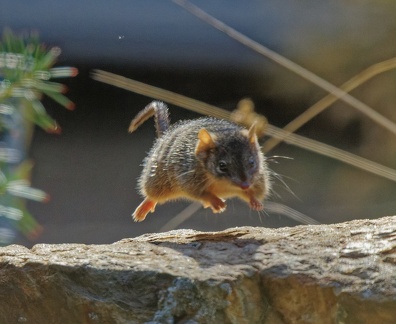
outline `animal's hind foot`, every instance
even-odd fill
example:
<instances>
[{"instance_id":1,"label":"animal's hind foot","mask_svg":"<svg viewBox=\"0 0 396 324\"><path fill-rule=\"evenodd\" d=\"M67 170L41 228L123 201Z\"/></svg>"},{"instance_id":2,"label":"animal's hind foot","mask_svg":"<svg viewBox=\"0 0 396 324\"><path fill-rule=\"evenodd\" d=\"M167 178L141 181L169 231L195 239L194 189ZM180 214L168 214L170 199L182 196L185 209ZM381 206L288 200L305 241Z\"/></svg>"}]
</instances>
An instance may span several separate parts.
<instances>
[{"instance_id":1,"label":"animal's hind foot","mask_svg":"<svg viewBox=\"0 0 396 324\"><path fill-rule=\"evenodd\" d=\"M140 222L144 220L149 212L154 212L157 202L155 201L149 200L151 199L146 198L136 209L132 215L134 221L136 222Z\"/></svg>"}]
</instances>

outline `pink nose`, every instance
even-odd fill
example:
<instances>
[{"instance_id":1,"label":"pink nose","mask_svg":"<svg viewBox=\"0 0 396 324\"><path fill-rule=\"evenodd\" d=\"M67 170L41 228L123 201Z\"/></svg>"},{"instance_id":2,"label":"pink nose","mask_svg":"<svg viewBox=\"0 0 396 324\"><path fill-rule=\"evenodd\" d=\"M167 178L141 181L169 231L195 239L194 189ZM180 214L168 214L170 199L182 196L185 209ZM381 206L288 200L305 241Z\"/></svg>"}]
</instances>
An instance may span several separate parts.
<instances>
[{"instance_id":1,"label":"pink nose","mask_svg":"<svg viewBox=\"0 0 396 324\"><path fill-rule=\"evenodd\" d=\"M245 190L249 188L250 186L251 185L247 182L244 182L239 185L241 189Z\"/></svg>"}]
</instances>

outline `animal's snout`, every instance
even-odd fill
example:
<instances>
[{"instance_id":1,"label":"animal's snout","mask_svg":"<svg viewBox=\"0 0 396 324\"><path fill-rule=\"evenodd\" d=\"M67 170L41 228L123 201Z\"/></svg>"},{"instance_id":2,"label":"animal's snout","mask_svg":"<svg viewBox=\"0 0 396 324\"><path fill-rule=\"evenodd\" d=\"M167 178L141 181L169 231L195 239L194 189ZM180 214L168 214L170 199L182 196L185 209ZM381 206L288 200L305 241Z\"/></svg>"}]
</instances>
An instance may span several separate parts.
<instances>
[{"instance_id":1,"label":"animal's snout","mask_svg":"<svg viewBox=\"0 0 396 324\"><path fill-rule=\"evenodd\" d=\"M246 190L250 187L250 183L246 181L241 183L240 182L239 186L241 189Z\"/></svg>"}]
</instances>

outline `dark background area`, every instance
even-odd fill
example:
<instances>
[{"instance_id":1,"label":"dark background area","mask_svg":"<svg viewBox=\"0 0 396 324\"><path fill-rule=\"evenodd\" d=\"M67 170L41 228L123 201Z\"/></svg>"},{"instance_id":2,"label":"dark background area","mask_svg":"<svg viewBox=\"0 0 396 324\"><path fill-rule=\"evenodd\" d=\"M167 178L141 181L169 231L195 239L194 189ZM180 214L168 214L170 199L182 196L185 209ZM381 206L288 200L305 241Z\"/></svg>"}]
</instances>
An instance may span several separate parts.
<instances>
[{"instance_id":1,"label":"dark background area","mask_svg":"<svg viewBox=\"0 0 396 324\"><path fill-rule=\"evenodd\" d=\"M58 65L76 66L80 72L76 78L63 81L69 88L68 96L78 105L74 112L67 111L48 99L43 100L45 107L61 126L63 131L59 137L36 129L29 156L34 160L33 186L50 193L51 201L47 204L29 203L30 210L45 230L37 242L54 243L71 242L94 243L110 243L123 238L158 231L174 216L188 206L190 202L173 202L161 206L142 223L134 224L130 216L141 200L136 190L136 180L141 170L140 165L155 138L153 121L148 121L134 135L127 132L130 119L152 99L94 81L90 77L91 69L102 69L185 95L233 111L241 98L250 97L255 102L257 111L267 117L271 124L281 127L326 94L322 90L240 44L191 15L170 1L79 1L0 1L0 28L9 27L14 31L33 30L39 31L41 40L50 46L59 46L63 50ZM242 33L300 64L337 85L341 84L370 65L392 57L396 54L396 23L394 17L396 5L385 1L350 2L340 1L282 1L194 1L203 9ZM269 167L283 176L295 195L291 194L279 180L274 188L277 193L271 200L293 208L323 223L332 223L358 218L373 218L394 214L396 207L394 196L396 186L393 182L304 150L283 144L268 155L290 156L293 160L279 159ZM297 133L319 140L392 167L396 166L394 136L343 103L336 103ZM220 230L228 227L249 225L270 227L293 226L298 223L282 215L253 213L242 201L230 200L226 213L213 215L210 210L200 210L179 227L201 230ZM361 100L395 121L395 71L390 71L364 84L352 93ZM199 116L171 105L170 110L172 121ZM20 237L20 244L33 244Z\"/></svg>"}]
</instances>

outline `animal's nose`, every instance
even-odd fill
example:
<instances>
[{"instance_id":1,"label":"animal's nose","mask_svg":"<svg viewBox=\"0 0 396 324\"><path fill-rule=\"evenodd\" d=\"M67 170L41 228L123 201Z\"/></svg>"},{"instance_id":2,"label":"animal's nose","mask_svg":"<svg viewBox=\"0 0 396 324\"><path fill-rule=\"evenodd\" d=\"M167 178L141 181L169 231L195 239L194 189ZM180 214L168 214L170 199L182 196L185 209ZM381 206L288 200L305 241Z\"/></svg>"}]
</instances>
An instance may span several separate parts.
<instances>
[{"instance_id":1,"label":"animal's nose","mask_svg":"<svg viewBox=\"0 0 396 324\"><path fill-rule=\"evenodd\" d=\"M248 182L241 182L243 183L239 183L241 184L239 185L241 189L245 190L249 188L250 187L250 183Z\"/></svg>"}]
</instances>

